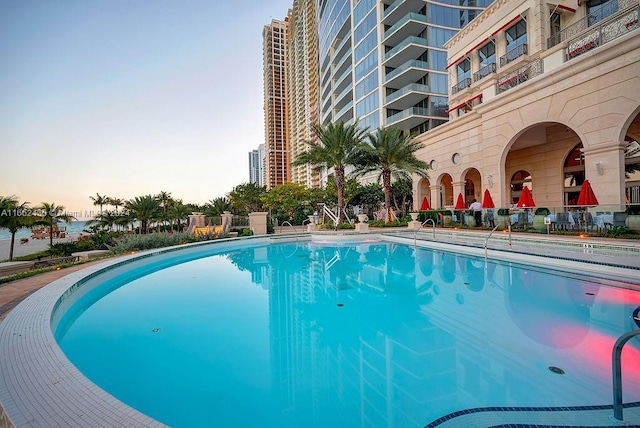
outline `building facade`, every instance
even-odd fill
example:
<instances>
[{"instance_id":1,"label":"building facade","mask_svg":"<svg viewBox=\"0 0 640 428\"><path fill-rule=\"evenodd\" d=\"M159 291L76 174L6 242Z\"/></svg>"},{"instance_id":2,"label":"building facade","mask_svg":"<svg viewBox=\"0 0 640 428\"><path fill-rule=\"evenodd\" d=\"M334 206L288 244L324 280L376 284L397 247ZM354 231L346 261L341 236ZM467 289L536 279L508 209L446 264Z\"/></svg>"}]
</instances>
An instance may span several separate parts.
<instances>
[{"instance_id":1,"label":"building facade","mask_svg":"<svg viewBox=\"0 0 640 428\"><path fill-rule=\"evenodd\" d=\"M290 181L290 173L289 168L290 160L287 133L288 129L287 96L286 84L287 80L287 48L288 20L283 21L273 20L270 25L265 26L263 30L263 52L265 135L265 150L266 154L265 169L267 190Z\"/></svg>"},{"instance_id":2,"label":"building facade","mask_svg":"<svg viewBox=\"0 0 640 428\"><path fill-rule=\"evenodd\" d=\"M294 0L293 6L288 15L289 26L287 48L288 67L287 78L288 124L288 144L291 161L308 149L307 141L314 141L313 126L318 123L318 69L317 32L315 0ZM308 165L291 166L290 175L291 181L310 187L319 187L319 176L313 173L312 168Z\"/></svg>"},{"instance_id":3,"label":"building facade","mask_svg":"<svg viewBox=\"0 0 640 428\"><path fill-rule=\"evenodd\" d=\"M265 145L261 143L257 149L249 152L249 182L256 184L260 186L265 186L266 179L265 166L265 162L266 158L265 153Z\"/></svg>"},{"instance_id":4,"label":"building facade","mask_svg":"<svg viewBox=\"0 0 640 428\"><path fill-rule=\"evenodd\" d=\"M445 42L477 15L491 0L474 0L434 2L422 0L362 0L358 2L343 0L318 0L320 88L320 123L339 122L351 123L356 120L364 127L373 130L381 126L395 126L409 132L420 133L444 123L447 119L447 83Z\"/></svg>"},{"instance_id":5,"label":"building facade","mask_svg":"<svg viewBox=\"0 0 640 428\"><path fill-rule=\"evenodd\" d=\"M481 200L484 190L489 190L497 206L506 207L517 201L524 187L529 187L537 207L570 207L575 205L582 183L589 180L600 204L597 210L622 211L627 203L640 203L640 35L638 16L640 4L637 0L585 1L578 5L544 0L503 0L493 4L448 42L449 106L450 122L418 137L426 146L417 154L431 166L429 179L414 178L414 202L427 197L433 207L452 207L458 194L464 195L467 205L474 199Z\"/></svg>"}]
</instances>

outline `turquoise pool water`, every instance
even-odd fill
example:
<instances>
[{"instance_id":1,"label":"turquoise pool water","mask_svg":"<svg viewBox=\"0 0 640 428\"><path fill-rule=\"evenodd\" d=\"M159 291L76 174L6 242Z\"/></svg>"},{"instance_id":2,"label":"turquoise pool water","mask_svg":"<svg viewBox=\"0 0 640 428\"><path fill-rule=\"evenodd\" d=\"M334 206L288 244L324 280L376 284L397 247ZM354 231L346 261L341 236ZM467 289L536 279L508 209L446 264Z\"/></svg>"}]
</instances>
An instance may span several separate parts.
<instances>
[{"instance_id":1,"label":"turquoise pool water","mask_svg":"<svg viewBox=\"0 0 640 428\"><path fill-rule=\"evenodd\" d=\"M640 292L510 263L499 263L443 252L385 242L336 243L318 241L218 250L207 247L127 265L91 279L86 288L99 284L62 314L54 314L55 336L66 355L89 379L121 401L172 427L232 426L325 427L381 426L418 427L460 409L497 406L580 406L611 404L611 349L618 336L637 327L631 315L640 304ZM640 401L640 341L632 341L623 352L624 402ZM549 367L559 367L565 374L554 373Z\"/></svg>"}]
</instances>

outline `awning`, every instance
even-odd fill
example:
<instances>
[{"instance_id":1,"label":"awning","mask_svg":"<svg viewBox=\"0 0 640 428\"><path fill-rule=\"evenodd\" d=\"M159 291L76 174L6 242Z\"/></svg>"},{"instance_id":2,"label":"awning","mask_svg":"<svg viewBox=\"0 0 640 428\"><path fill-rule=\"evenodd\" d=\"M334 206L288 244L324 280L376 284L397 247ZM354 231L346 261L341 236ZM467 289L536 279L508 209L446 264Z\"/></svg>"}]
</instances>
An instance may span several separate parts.
<instances>
[{"instance_id":1,"label":"awning","mask_svg":"<svg viewBox=\"0 0 640 428\"><path fill-rule=\"evenodd\" d=\"M523 15L519 14L513 18L492 33L491 36L494 36L515 22L521 19Z\"/></svg>"},{"instance_id":2,"label":"awning","mask_svg":"<svg viewBox=\"0 0 640 428\"><path fill-rule=\"evenodd\" d=\"M575 13L576 9L570 7L562 4L547 2L548 6L554 11L557 11L561 13Z\"/></svg>"},{"instance_id":3,"label":"awning","mask_svg":"<svg viewBox=\"0 0 640 428\"><path fill-rule=\"evenodd\" d=\"M445 70L447 70L454 65L462 60L467 56L465 54L454 61L445 68Z\"/></svg>"},{"instance_id":4,"label":"awning","mask_svg":"<svg viewBox=\"0 0 640 428\"><path fill-rule=\"evenodd\" d=\"M486 43L489 39L488 37L478 43L472 48L468 51L467 51L466 55L468 55L475 50Z\"/></svg>"},{"instance_id":5,"label":"awning","mask_svg":"<svg viewBox=\"0 0 640 428\"><path fill-rule=\"evenodd\" d=\"M482 97L482 93L479 94L469 99L464 102L457 105L451 108L446 111L448 113L452 111L456 110L465 106L466 105L471 105L472 102L477 99L481 97Z\"/></svg>"}]
</instances>

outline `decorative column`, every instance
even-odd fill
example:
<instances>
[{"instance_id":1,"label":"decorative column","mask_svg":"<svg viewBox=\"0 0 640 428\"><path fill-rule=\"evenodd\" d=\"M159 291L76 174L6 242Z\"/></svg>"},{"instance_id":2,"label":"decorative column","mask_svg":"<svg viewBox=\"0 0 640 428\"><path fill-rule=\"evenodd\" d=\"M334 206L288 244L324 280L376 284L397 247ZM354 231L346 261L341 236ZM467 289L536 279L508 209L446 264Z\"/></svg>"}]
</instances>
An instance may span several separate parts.
<instances>
[{"instance_id":1,"label":"decorative column","mask_svg":"<svg viewBox=\"0 0 640 428\"><path fill-rule=\"evenodd\" d=\"M624 211L626 207L625 199L625 152L627 143L625 141L617 142L612 141L593 147L584 149L585 161L585 176L589 181L600 204L598 211Z\"/></svg>"},{"instance_id":2,"label":"decorative column","mask_svg":"<svg viewBox=\"0 0 640 428\"><path fill-rule=\"evenodd\" d=\"M189 233L193 233L196 228L205 227L206 225L205 215L203 213L197 212L192 212L192 214L188 216L189 218L189 225L187 231Z\"/></svg>"},{"instance_id":3,"label":"decorative column","mask_svg":"<svg viewBox=\"0 0 640 428\"><path fill-rule=\"evenodd\" d=\"M229 233L232 223L233 218L233 214L232 213L228 211L224 211L222 215L221 214L221 219L222 233L225 234Z\"/></svg>"},{"instance_id":4,"label":"decorative column","mask_svg":"<svg viewBox=\"0 0 640 428\"><path fill-rule=\"evenodd\" d=\"M267 212L255 212L249 214L249 221L250 227L254 235L267 235Z\"/></svg>"}]
</instances>

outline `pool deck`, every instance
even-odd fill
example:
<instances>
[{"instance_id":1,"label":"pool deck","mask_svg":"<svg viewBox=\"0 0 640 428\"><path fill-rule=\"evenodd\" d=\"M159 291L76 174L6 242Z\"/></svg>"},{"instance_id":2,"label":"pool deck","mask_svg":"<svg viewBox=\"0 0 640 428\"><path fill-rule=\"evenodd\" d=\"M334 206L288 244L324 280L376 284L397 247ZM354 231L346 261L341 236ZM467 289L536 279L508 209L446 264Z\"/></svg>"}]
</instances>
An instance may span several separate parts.
<instances>
[{"instance_id":1,"label":"pool deck","mask_svg":"<svg viewBox=\"0 0 640 428\"><path fill-rule=\"evenodd\" d=\"M597 264L612 264L636 269L640 281L640 240L626 240L589 237L585 238L524 233L514 233L511 251L562 259L581 260ZM23 421L14 421L16 427L29 426L87 426L85 417L90 420L94 409L87 409L85 415L70 414L65 412L65 397L61 397L52 389L47 392L39 390L37 394L45 393L45 401L36 396L34 380L25 375L17 374L17 367L9 366L10 371L16 368L16 373L0 373L4 377L23 376L21 386L24 390L21 395L39 409L31 418L27 414ZM576 412L556 412L551 409L513 412L513 420L509 420L508 426L520 426L524 423L539 426L577 425L579 420L592 426L625 426L611 420L612 411L610 407L601 409L589 408ZM106 260L97 260L0 285L0 324L10 311L36 291L53 282L81 270L97 270L96 266ZM432 422L429 426L444 428L470 426L505 426L504 412L499 409L482 409L472 414L466 413L442 420ZM437 240L466 245L482 246L489 231L438 229ZM112 420L105 420L101 426L164 426L128 408L123 407L123 420L116 414ZM640 406L625 407L625 420L637 421L632 426L640 426ZM61 376L52 383L64 383L63 389L69 394L73 395L78 382ZM91 384L95 394L106 406L112 406L114 399ZM0 405L0 428L13 427L7 415L12 409L3 409ZM33 359L42 365L48 365L47 352L33 351ZM372 229L370 233L403 233L406 237L407 229ZM505 246L503 235L489 243L489 248L500 249ZM430 239L431 229L422 229L419 233L410 232L409 236ZM31 341L37 342L44 339L39 337L25 339L23 346L28 348ZM47 423L37 420L37 414L48 413ZM0 404L5 398L0 390ZM71 275L69 281L75 281L75 275ZM106 261L117 262L120 257ZM19 321L26 326L27 320ZM580 412L585 412L583 417L578 416ZM40 322L48 323L48 319ZM131 425L132 420L138 422ZM6 343L0 343L1 348Z\"/></svg>"}]
</instances>

